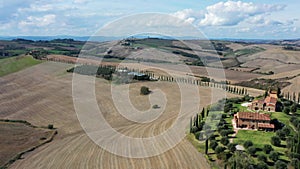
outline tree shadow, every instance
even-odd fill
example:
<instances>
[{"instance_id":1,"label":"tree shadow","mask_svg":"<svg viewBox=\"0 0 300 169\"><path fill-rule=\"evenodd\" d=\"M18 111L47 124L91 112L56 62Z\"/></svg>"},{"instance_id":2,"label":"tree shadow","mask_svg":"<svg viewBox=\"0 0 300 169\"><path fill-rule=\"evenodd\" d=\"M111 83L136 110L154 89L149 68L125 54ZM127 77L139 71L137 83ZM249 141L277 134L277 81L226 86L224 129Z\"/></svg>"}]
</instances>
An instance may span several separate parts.
<instances>
[{"instance_id":1,"label":"tree shadow","mask_svg":"<svg viewBox=\"0 0 300 169\"><path fill-rule=\"evenodd\" d=\"M286 148L286 145L284 145L280 144L278 147Z\"/></svg>"},{"instance_id":2,"label":"tree shadow","mask_svg":"<svg viewBox=\"0 0 300 169\"><path fill-rule=\"evenodd\" d=\"M268 161L265 163L269 166L274 166L274 162Z\"/></svg>"},{"instance_id":3,"label":"tree shadow","mask_svg":"<svg viewBox=\"0 0 300 169\"><path fill-rule=\"evenodd\" d=\"M280 160L286 163L287 163L291 162L285 159L281 159L280 157Z\"/></svg>"}]
</instances>

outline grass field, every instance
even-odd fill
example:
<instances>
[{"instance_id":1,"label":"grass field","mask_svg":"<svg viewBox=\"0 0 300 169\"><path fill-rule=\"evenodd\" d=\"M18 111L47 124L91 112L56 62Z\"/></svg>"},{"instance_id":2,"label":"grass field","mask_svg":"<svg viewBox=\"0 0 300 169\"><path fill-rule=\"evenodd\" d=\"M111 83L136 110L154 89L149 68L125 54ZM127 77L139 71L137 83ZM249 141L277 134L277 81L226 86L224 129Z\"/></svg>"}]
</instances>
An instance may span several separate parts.
<instances>
[{"instance_id":1,"label":"grass field","mask_svg":"<svg viewBox=\"0 0 300 169\"><path fill-rule=\"evenodd\" d=\"M14 57L2 59L0 59L0 77L8 74L16 72L31 66L41 63L41 61L39 60L34 59L30 56L17 56L19 57Z\"/></svg>"},{"instance_id":2,"label":"grass field","mask_svg":"<svg viewBox=\"0 0 300 169\"><path fill-rule=\"evenodd\" d=\"M289 120L290 118L290 116L282 112L275 112L277 113L272 113L271 116L272 119L276 119L275 118L279 120L280 122L284 123L284 124L289 126L295 130L295 128L291 123ZM296 114L295 114L298 119L300 119L300 115L298 111Z\"/></svg>"},{"instance_id":3,"label":"grass field","mask_svg":"<svg viewBox=\"0 0 300 169\"><path fill-rule=\"evenodd\" d=\"M236 136L236 137L233 142L242 145L243 145L244 142L248 140L252 141L255 147L261 149L262 149L264 145L268 144L271 145L271 137L275 136L276 134L277 133L273 132L255 131L251 130L239 130L237 135ZM286 141L281 141L281 143L282 147L280 147L272 146L274 150L280 153L281 154L280 158L284 160L288 160L288 157L284 156L286 148L283 146L286 146ZM257 154L260 154L260 152L257 152Z\"/></svg>"}]
</instances>

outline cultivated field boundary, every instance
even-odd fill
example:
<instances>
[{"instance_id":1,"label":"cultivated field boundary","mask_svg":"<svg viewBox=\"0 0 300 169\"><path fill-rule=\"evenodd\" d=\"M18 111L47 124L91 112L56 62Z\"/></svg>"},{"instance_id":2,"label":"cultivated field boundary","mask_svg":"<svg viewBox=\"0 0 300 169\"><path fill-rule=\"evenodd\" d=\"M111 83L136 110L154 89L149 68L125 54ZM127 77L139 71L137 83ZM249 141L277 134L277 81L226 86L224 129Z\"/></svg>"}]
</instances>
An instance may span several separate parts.
<instances>
[{"instance_id":1,"label":"cultivated field boundary","mask_svg":"<svg viewBox=\"0 0 300 169\"><path fill-rule=\"evenodd\" d=\"M6 169L11 165L18 160L22 158L22 156L26 154L27 153L31 152L40 147L46 144L51 142L54 138L57 133L58 133L56 129L50 130L52 129L48 129L48 130L52 131L51 135L41 143L35 146L28 148L28 149L21 152L20 152L12 158L8 160L9 161L2 166L0 166L0 169ZM28 122L24 120L14 120L4 119L0 119L0 122L15 123L25 124L25 125L33 128L42 129L47 129L47 127L41 126L42 127L35 126Z\"/></svg>"}]
</instances>

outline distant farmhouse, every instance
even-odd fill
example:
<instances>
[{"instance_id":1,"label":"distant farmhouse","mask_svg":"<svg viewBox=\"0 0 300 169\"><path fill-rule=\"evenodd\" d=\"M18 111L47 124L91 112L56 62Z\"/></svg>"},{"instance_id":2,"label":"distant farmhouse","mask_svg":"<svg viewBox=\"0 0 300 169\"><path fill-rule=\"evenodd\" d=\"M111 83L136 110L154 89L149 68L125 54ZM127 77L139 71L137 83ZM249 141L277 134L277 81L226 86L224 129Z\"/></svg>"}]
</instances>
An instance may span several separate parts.
<instances>
[{"instance_id":1,"label":"distant farmhouse","mask_svg":"<svg viewBox=\"0 0 300 169\"><path fill-rule=\"evenodd\" d=\"M276 110L277 105L277 101L278 97L277 98L277 93L273 91L271 91L270 93L269 91L269 96L268 96L264 99L258 99L253 101L252 104L250 104L249 108L252 110L259 110L271 112L275 112Z\"/></svg>"},{"instance_id":2,"label":"distant farmhouse","mask_svg":"<svg viewBox=\"0 0 300 169\"><path fill-rule=\"evenodd\" d=\"M131 71L127 69L118 69L117 71L116 69L116 74L120 82L124 83L128 83L133 80L146 81L153 80L154 78L147 74L133 71Z\"/></svg>"},{"instance_id":3,"label":"distant farmhouse","mask_svg":"<svg viewBox=\"0 0 300 169\"><path fill-rule=\"evenodd\" d=\"M239 128L255 129L262 130L273 131L275 127L274 124L271 124L271 120L270 115L266 114L249 112L238 112L238 113L234 115L234 119L236 127Z\"/></svg>"}]
</instances>

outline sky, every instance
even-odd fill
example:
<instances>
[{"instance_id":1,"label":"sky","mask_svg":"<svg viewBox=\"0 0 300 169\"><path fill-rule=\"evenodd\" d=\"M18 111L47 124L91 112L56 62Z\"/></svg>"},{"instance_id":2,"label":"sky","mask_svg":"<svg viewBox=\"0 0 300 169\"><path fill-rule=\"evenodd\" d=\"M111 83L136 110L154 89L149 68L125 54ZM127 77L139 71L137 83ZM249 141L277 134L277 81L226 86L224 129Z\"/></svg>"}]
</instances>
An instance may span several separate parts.
<instances>
[{"instance_id":1,"label":"sky","mask_svg":"<svg viewBox=\"0 0 300 169\"><path fill-rule=\"evenodd\" d=\"M83 36L89 36L94 34L106 25L128 16L137 15L145 13L159 13L169 15L177 18L181 20L185 23L190 24L198 29L207 37L216 39L221 38L252 39L293 39L300 38L300 20L299 22L300 12L299 8L300 4L300 0L246 0L242 1L230 0L219 1L215 0L190 0L186 1L172 0L105 0L8 0L0 0L0 36L51 36L60 35ZM182 32L182 37L186 32Z\"/></svg>"}]
</instances>

